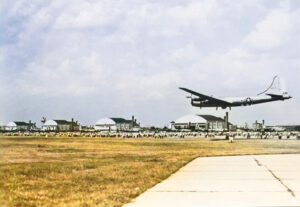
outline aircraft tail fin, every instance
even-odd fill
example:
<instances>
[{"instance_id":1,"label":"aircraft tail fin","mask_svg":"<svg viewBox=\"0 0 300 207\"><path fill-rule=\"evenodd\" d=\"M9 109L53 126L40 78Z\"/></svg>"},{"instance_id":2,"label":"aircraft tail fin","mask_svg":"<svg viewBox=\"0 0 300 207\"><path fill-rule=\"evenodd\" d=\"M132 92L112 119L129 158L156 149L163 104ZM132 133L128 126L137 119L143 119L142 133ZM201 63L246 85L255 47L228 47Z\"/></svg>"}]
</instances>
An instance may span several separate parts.
<instances>
[{"instance_id":1,"label":"aircraft tail fin","mask_svg":"<svg viewBox=\"0 0 300 207\"><path fill-rule=\"evenodd\" d=\"M282 95L283 92L282 91L279 77L276 75L273 79L273 80L270 86L264 91L258 94L258 95L267 94L278 95Z\"/></svg>"}]
</instances>

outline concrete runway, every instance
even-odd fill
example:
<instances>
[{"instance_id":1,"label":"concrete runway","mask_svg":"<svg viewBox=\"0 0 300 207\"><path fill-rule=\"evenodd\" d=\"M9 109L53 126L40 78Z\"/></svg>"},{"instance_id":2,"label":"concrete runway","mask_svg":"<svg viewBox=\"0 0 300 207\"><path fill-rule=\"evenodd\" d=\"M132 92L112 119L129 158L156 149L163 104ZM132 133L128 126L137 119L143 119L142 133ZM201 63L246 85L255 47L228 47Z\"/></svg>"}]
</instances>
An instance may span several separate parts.
<instances>
[{"instance_id":1,"label":"concrete runway","mask_svg":"<svg viewBox=\"0 0 300 207\"><path fill-rule=\"evenodd\" d=\"M254 155L252 156L236 156L216 157L198 158L188 164L170 177L139 196L136 200L124 206L129 207L167 207L222 206L300 206L300 155Z\"/></svg>"}]
</instances>

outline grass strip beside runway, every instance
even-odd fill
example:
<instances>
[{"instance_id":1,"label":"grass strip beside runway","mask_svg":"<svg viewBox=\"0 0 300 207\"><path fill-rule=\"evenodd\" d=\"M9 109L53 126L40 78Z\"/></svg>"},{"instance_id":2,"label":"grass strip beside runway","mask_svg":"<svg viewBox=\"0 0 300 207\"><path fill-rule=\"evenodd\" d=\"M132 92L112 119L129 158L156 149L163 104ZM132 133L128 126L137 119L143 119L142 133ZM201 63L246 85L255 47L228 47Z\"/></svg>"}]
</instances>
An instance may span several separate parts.
<instances>
[{"instance_id":1,"label":"grass strip beside runway","mask_svg":"<svg viewBox=\"0 0 300 207\"><path fill-rule=\"evenodd\" d=\"M110 138L42 138L28 137L8 138L0 137L0 206L86 206L120 206L128 202L146 190L167 177L191 160L200 156L212 156L257 154L300 153L300 140L237 140L232 143L225 141L211 141L203 139L132 139Z\"/></svg>"}]
</instances>

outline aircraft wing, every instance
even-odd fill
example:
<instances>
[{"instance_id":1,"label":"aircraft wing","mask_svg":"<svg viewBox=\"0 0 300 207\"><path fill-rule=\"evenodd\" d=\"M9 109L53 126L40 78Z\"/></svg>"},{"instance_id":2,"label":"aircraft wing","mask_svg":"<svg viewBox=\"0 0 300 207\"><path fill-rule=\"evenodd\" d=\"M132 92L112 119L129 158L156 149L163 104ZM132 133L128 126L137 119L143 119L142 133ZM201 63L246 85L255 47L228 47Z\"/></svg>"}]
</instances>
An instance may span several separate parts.
<instances>
[{"instance_id":1,"label":"aircraft wing","mask_svg":"<svg viewBox=\"0 0 300 207\"><path fill-rule=\"evenodd\" d=\"M199 93L186 88L178 88L180 89L187 92L192 94L201 98L206 99L214 103L222 105L229 106L231 105L231 103L220 99L215 98L202 94Z\"/></svg>"}]
</instances>

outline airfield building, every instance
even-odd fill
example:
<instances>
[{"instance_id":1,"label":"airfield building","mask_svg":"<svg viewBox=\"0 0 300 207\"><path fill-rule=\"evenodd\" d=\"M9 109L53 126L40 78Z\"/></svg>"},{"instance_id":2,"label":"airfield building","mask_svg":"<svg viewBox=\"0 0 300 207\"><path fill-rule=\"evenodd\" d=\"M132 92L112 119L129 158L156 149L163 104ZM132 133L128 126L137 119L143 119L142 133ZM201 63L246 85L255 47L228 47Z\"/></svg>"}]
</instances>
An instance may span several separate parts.
<instances>
[{"instance_id":1,"label":"airfield building","mask_svg":"<svg viewBox=\"0 0 300 207\"><path fill-rule=\"evenodd\" d=\"M227 123L226 120L215 116L209 115L187 115L182 117L181 117L175 121L171 122L171 126L170 126L172 130L187 131L207 131L205 130L212 131L223 131L227 129ZM228 124L231 125L229 122Z\"/></svg>"},{"instance_id":2,"label":"airfield building","mask_svg":"<svg viewBox=\"0 0 300 207\"><path fill-rule=\"evenodd\" d=\"M73 119L71 121L63 120L48 120L43 124L42 129L44 131L77 131L79 130L79 126L78 122L74 122Z\"/></svg>"},{"instance_id":3,"label":"airfield building","mask_svg":"<svg viewBox=\"0 0 300 207\"><path fill-rule=\"evenodd\" d=\"M5 129L4 123L3 125L0 121L0 131L4 131Z\"/></svg>"},{"instance_id":4,"label":"airfield building","mask_svg":"<svg viewBox=\"0 0 300 207\"><path fill-rule=\"evenodd\" d=\"M31 122L30 120L27 124L27 122L19 121L13 121L11 122L10 122L5 126L5 130L8 131L29 131L34 130L36 129L36 125L35 123L31 123Z\"/></svg>"},{"instance_id":5,"label":"airfield building","mask_svg":"<svg viewBox=\"0 0 300 207\"><path fill-rule=\"evenodd\" d=\"M97 131L139 131L140 129L140 125L139 125L133 115L131 120L127 120L123 118L104 118L100 119L95 123L94 128Z\"/></svg>"},{"instance_id":6,"label":"airfield building","mask_svg":"<svg viewBox=\"0 0 300 207\"><path fill-rule=\"evenodd\" d=\"M290 131L288 132L295 131L300 131L300 125L279 125L275 126L266 126L266 129L270 131L279 131L277 132L284 131Z\"/></svg>"},{"instance_id":7,"label":"airfield building","mask_svg":"<svg viewBox=\"0 0 300 207\"><path fill-rule=\"evenodd\" d=\"M256 120L255 123L254 122L252 127L254 131L261 131L265 129L265 122L263 119L261 123Z\"/></svg>"}]
</instances>

